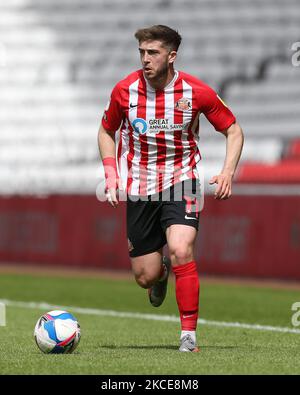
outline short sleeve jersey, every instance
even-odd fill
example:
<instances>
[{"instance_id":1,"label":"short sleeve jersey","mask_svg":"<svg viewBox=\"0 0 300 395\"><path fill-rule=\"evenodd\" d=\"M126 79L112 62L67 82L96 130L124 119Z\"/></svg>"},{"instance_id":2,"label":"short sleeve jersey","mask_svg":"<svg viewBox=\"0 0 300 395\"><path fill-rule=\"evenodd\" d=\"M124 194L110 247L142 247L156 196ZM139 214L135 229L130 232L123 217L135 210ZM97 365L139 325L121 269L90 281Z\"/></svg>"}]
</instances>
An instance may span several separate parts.
<instances>
[{"instance_id":1,"label":"short sleeve jersey","mask_svg":"<svg viewBox=\"0 0 300 395\"><path fill-rule=\"evenodd\" d=\"M166 189L179 182L192 178L198 178L197 166L201 158L199 147L199 118L202 112L217 131L223 131L236 121L231 111L219 97L213 89L200 80L180 71L176 71L173 80L162 90L156 90L152 88L144 77L142 69L132 73L114 87L102 119L102 124L105 129L116 134L116 153L119 173L121 177L123 187L130 195L151 195Z\"/></svg>"}]
</instances>

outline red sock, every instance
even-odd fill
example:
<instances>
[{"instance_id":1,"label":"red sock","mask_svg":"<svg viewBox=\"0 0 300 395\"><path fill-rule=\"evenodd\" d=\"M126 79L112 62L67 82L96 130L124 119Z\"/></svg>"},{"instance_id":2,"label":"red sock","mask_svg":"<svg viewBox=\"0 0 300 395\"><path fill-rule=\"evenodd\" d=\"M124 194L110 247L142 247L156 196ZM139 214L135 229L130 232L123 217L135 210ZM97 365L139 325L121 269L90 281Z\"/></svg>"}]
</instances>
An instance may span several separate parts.
<instances>
[{"instance_id":1,"label":"red sock","mask_svg":"<svg viewBox=\"0 0 300 395\"><path fill-rule=\"evenodd\" d=\"M184 330L192 331L196 330L197 325L199 302L199 280L195 261L192 261L185 264L173 267L173 271L175 275L176 279L176 298L181 320L181 329Z\"/></svg>"}]
</instances>

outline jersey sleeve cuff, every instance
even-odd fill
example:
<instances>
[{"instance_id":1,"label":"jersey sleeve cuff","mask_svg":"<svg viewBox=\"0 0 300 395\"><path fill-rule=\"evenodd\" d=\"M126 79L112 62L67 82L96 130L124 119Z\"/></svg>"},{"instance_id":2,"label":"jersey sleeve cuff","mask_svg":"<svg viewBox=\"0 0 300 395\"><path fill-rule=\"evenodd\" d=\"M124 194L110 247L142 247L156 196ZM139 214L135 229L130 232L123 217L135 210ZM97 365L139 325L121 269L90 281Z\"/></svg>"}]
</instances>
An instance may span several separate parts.
<instances>
[{"instance_id":1,"label":"jersey sleeve cuff","mask_svg":"<svg viewBox=\"0 0 300 395\"><path fill-rule=\"evenodd\" d=\"M110 134L114 134L117 129L115 130L108 125L108 124L103 117L101 122L102 124L102 125L106 131L110 133Z\"/></svg>"},{"instance_id":2,"label":"jersey sleeve cuff","mask_svg":"<svg viewBox=\"0 0 300 395\"><path fill-rule=\"evenodd\" d=\"M231 119L227 119L226 122L224 122L221 126L217 125L219 126L214 130L221 132L229 128L232 124L236 122L236 118L233 116L231 117L229 118Z\"/></svg>"}]
</instances>

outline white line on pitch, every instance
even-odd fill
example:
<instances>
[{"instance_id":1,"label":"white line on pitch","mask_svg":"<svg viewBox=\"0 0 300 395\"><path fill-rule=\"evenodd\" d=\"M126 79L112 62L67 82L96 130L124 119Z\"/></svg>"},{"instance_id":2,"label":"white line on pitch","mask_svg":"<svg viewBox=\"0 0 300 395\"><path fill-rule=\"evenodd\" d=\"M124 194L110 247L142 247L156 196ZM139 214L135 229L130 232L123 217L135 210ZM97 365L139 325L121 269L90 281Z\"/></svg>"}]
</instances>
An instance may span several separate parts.
<instances>
[{"instance_id":1,"label":"white line on pitch","mask_svg":"<svg viewBox=\"0 0 300 395\"><path fill-rule=\"evenodd\" d=\"M55 310L62 310L82 314L101 316L106 316L122 318L129 318L171 322L180 322L179 317L176 316L166 315L149 314L129 312L121 312L119 311L80 307L52 305L45 302L25 302L0 299L0 302L4 303L7 306L17 307L31 309L38 309L46 311ZM237 322L230 322L214 321L202 319L198 319L198 323L204 325L224 327L247 329L263 331L271 331L276 332L300 334L300 329L296 329L285 327L280 327L241 323Z\"/></svg>"}]
</instances>

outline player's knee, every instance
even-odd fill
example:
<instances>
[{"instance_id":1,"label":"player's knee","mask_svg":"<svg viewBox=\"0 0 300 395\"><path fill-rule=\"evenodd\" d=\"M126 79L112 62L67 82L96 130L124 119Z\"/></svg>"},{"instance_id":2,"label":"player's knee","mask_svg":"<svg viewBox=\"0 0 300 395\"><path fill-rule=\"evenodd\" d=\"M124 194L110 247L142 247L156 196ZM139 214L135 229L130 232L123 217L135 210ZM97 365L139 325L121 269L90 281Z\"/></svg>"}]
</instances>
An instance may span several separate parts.
<instances>
[{"instance_id":1,"label":"player's knee","mask_svg":"<svg viewBox=\"0 0 300 395\"><path fill-rule=\"evenodd\" d=\"M181 244L179 245L172 247L174 248L169 249L170 253L170 257L171 259L172 265L178 265L183 264L193 259L193 247L187 244Z\"/></svg>"},{"instance_id":2,"label":"player's knee","mask_svg":"<svg viewBox=\"0 0 300 395\"><path fill-rule=\"evenodd\" d=\"M143 288L147 289L151 287L153 282L153 281L150 280L146 275L142 274L143 275L137 275L136 274L135 279L137 283L137 284Z\"/></svg>"}]
</instances>

